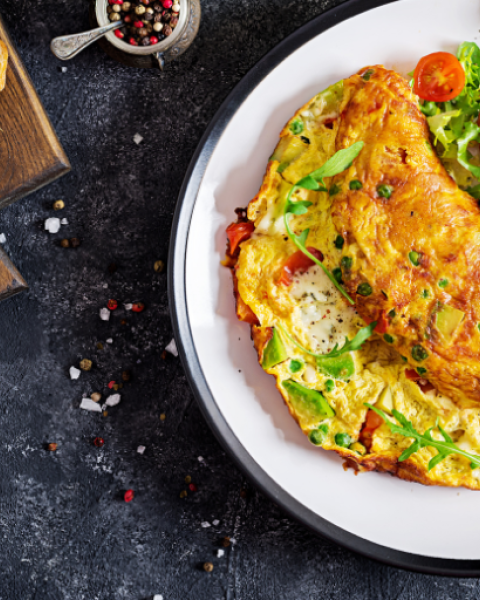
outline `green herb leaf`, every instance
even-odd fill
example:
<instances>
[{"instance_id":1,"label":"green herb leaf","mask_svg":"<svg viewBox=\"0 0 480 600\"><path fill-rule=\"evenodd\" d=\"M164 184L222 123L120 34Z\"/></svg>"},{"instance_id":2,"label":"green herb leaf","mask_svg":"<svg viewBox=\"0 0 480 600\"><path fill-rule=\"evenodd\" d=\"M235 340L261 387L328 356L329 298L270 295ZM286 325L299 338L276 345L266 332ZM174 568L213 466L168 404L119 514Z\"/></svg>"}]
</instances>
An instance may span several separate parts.
<instances>
[{"instance_id":1,"label":"green herb leaf","mask_svg":"<svg viewBox=\"0 0 480 600\"><path fill-rule=\"evenodd\" d=\"M288 201L286 206L286 210L289 214L298 215L306 214L308 212L308 208L313 204L308 201L299 200L294 202Z\"/></svg>"},{"instance_id":2,"label":"green herb leaf","mask_svg":"<svg viewBox=\"0 0 480 600\"><path fill-rule=\"evenodd\" d=\"M433 427L421 434L414 428L412 423L403 415L395 409L392 410L392 415L400 425L394 424L382 410L366 402L364 405L378 414L382 418L389 428L391 432L414 440L411 446L404 450L398 459L399 462L403 461L422 448L427 447L435 448L438 453L429 461L428 470L432 469L448 456L454 454L462 456L468 459L472 469L480 467L480 456L469 453L461 449L454 443L452 439L437 422L436 426L443 437L444 441L434 439L432 435Z\"/></svg>"},{"instance_id":3,"label":"green herb leaf","mask_svg":"<svg viewBox=\"0 0 480 600\"><path fill-rule=\"evenodd\" d=\"M353 144L349 147L338 151L321 167L315 171L314 171L309 175L316 181L320 181L323 185L323 179L326 177L332 177L344 171L349 168L364 146L364 141L360 141Z\"/></svg>"}]
</instances>

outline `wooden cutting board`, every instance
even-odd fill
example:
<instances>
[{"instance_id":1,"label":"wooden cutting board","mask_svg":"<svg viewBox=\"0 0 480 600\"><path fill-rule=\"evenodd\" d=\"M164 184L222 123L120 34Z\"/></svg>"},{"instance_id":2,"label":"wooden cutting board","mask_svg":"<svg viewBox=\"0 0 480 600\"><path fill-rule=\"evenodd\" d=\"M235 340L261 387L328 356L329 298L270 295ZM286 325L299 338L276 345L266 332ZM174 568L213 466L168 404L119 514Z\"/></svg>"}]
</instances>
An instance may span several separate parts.
<instances>
[{"instance_id":1,"label":"wooden cutting board","mask_svg":"<svg viewBox=\"0 0 480 600\"><path fill-rule=\"evenodd\" d=\"M9 36L0 15L0 38L9 48L9 58L6 87L0 94L0 209L29 193L52 181L70 170L69 161L56 135L25 68Z\"/></svg>"}]
</instances>

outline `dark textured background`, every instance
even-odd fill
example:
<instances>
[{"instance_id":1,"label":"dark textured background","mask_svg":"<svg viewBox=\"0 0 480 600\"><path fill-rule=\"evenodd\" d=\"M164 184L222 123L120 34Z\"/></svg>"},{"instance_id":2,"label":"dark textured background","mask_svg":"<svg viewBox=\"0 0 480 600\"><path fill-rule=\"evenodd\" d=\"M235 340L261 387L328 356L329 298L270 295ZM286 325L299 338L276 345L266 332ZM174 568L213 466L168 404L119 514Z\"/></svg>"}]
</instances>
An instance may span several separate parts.
<instances>
[{"instance_id":1,"label":"dark textured background","mask_svg":"<svg viewBox=\"0 0 480 600\"><path fill-rule=\"evenodd\" d=\"M0 9L72 163L72 174L0 212L0 232L8 235L5 248L31 286L29 291L0 305L0 540L0 600L146 599L156 592L166 600L335 599L474 599L480 594L478 580L456 580L411 574L371 562L312 535L251 488L219 446L201 416L177 358L160 356L172 335L167 299L166 275L153 272L153 261L166 258L172 217L182 178L200 137L225 96L264 53L306 21L340 2L319 0L202 0L203 16L199 35L192 48L163 74L121 67L93 46L68 64L66 73L48 49L51 37L88 28L86 0L0 0ZM122 389L122 402L105 417L77 409L82 396L104 388L126 368L133 370L132 381ZM118 309L107 324L97 314L108 299L145 302L146 310L138 315ZM67 217L70 223L54 236L43 231L43 222L48 216ZM95 368L71 382L67 370L84 358L92 358ZM219 540L228 534L237 540L220 559L215 556ZM80 237L82 247L68 251L58 246L61 237ZM199 490L180 500L186 474L191 475ZM63 197L67 208L59 215L51 210L52 201ZM136 491L135 501L125 504L120 494L129 487ZM97 434L105 438L105 447L99 450L90 443ZM58 442L56 454L44 451L46 442ZM210 559L216 567L210 575L200 565ZM95 346L111 336L114 342L101 351ZM145 138L139 147L131 141L137 131ZM202 529L201 522L216 519L221 524ZM112 276L106 268L114 261L119 270ZM140 443L148 447L143 457L135 452Z\"/></svg>"}]
</instances>

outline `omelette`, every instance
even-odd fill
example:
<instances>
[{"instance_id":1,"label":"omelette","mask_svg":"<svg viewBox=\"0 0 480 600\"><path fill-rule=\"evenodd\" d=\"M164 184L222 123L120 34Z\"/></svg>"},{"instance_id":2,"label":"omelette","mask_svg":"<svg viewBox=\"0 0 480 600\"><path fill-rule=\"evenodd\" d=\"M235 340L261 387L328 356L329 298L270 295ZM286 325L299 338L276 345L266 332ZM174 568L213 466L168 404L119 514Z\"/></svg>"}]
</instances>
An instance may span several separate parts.
<instances>
[{"instance_id":1,"label":"omelette","mask_svg":"<svg viewBox=\"0 0 480 600\"><path fill-rule=\"evenodd\" d=\"M480 210L474 197L459 188L434 150L427 120L408 81L395 72L378 65L369 67L321 92L299 109L282 130L279 142L269 160L261 188L245 209L237 209L237 221L229 226L226 264L231 270L238 319L249 323L261 367L272 376L293 418L314 445L337 453L356 471L385 471L409 481L432 485L462 486L480 490ZM328 168L356 147L355 156L335 171Z\"/></svg>"}]
</instances>

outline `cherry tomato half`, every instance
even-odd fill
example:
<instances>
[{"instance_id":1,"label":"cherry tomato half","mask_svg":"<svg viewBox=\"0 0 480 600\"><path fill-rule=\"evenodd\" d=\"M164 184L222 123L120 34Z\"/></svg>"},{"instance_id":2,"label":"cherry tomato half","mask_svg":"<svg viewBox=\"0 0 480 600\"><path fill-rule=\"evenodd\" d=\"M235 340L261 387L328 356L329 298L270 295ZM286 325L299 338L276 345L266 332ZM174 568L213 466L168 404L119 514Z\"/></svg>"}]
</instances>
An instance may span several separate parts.
<instances>
[{"instance_id":1,"label":"cherry tomato half","mask_svg":"<svg viewBox=\"0 0 480 600\"><path fill-rule=\"evenodd\" d=\"M250 222L240 222L236 223L233 223L229 225L226 231L230 246L229 247L229 254L233 256L239 244L245 240L249 239L255 228L254 223Z\"/></svg>"},{"instance_id":2,"label":"cherry tomato half","mask_svg":"<svg viewBox=\"0 0 480 600\"><path fill-rule=\"evenodd\" d=\"M458 59L452 54L444 52L436 52L423 57L419 62L414 71L414 92L421 98L428 101L443 102L451 100L460 94L465 84L465 73Z\"/></svg>"},{"instance_id":3,"label":"cherry tomato half","mask_svg":"<svg viewBox=\"0 0 480 600\"><path fill-rule=\"evenodd\" d=\"M298 272L305 272L310 267L316 263L312 260L301 251L299 250L289 257L284 264L281 277L278 281L278 284L282 284L286 286L290 286L293 280L293 275ZM312 247L307 247L308 251L319 260L323 262L323 254L318 250Z\"/></svg>"},{"instance_id":4,"label":"cherry tomato half","mask_svg":"<svg viewBox=\"0 0 480 600\"><path fill-rule=\"evenodd\" d=\"M368 410L366 420L360 434L359 440L369 451L372 444L372 439L374 431L383 424L383 420L374 410Z\"/></svg>"}]
</instances>

